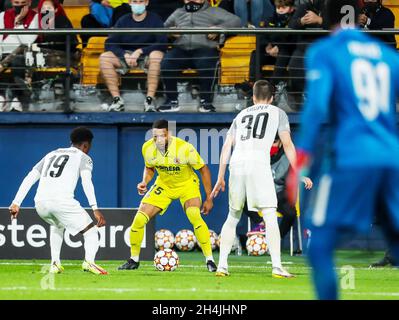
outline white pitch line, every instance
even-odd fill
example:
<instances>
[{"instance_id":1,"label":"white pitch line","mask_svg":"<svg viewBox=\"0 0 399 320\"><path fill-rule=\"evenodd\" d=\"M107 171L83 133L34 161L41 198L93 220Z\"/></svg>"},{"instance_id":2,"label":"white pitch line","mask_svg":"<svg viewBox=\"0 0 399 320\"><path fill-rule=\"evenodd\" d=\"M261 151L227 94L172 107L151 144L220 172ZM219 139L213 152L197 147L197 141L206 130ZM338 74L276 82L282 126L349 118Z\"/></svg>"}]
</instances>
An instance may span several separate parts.
<instances>
[{"instance_id":1,"label":"white pitch line","mask_svg":"<svg viewBox=\"0 0 399 320\"><path fill-rule=\"evenodd\" d=\"M16 291L20 290L27 291L27 290L32 291L80 291L85 292L89 291L100 292L116 292L118 293L131 292L192 292L222 293L242 293L277 294L281 294L283 291L273 290L246 290L210 289L206 289L188 288L184 289L174 288L67 288L56 288L47 290L35 287L0 287L0 291Z\"/></svg>"},{"instance_id":2,"label":"white pitch line","mask_svg":"<svg viewBox=\"0 0 399 320\"><path fill-rule=\"evenodd\" d=\"M176 289L166 288L155 288L151 289L147 288L67 288L57 288L46 290L40 288L34 287L0 287L0 291L27 291L25 290L34 291L61 291L70 291L93 292L112 292L116 293L137 292L194 292L198 293L202 292L211 293L231 293L262 294L281 294L284 292L280 290L253 290L247 289L243 290L215 289L204 289L190 288L182 289L174 288ZM350 292L345 290L340 292L348 295L363 296L370 296L393 297L399 297L399 292ZM301 291L290 291L291 294L309 294L313 291L307 291L303 290Z\"/></svg>"},{"instance_id":3,"label":"white pitch line","mask_svg":"<svg viewBox=\"0 0 399 320\"><path fill-rule=\"evenodd\" d=\"M271 262L267 262L267 265L262 266L258 266L250 265L251 263L250 261L247 265L229 265L229 269L269 269L271 265ZM49 263L45 263L13 262L0 262L0 266L3 265L8 266L6 265L25 266L49 266ZM356 270L363 270L378 271L378 272L390 270L398 270L394 267L382 268L357 267L352 267ZM311 270L311 267L307 266L298 266L293 262L283 262L282 265L288 265L294 269L303 270ZM197 265L180 264L178 268L196 268L201 269L205 267ZM75 263L62 263L63 266L81 266L81 262ZM114 266L118 266L118 264L112 263L106 263L101 264L104 266L110 267ZM142 264L142 268L153 268L153 265L149 263L150 264ZM336 270L340 270L342 267L335 267Z\"/></svg>"}]
</instances>

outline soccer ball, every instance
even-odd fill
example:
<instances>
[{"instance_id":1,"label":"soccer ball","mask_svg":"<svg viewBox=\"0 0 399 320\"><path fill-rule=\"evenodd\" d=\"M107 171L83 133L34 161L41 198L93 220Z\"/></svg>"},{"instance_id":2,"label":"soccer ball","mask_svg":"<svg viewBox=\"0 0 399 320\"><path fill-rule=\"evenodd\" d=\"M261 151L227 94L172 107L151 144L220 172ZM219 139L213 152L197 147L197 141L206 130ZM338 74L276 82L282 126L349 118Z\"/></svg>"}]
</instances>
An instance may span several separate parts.
<instances>
[{"instance_id":1,"label":"soccer ball","mask_svg":"<svg viewBox=\"0 0 399 320\"><path fill-rule=\"evenodd\" d=\"M216 250L219 246L219 238L216 232L212 230L209 230L210 234L210 240L212 251ZM201 248L201 246L199 242L198 243L198 247Z\"/></svg>"},{"instance_id":2,"label":"soccer ball","mask_svg":"<svg viewBox=\"0 0 399 320\"><path fill-rule=\"evenodd\" d=\"M192 231L187 229L184 229L179 231L176 235L175 240L175 244L177 248L181 251L189 251L193 250L196 244L196 238L193 232Z\"/></svg>"},{"instance_id":3,"label":"soccer ball","mask_svg":"<svg viewBox=\"0 0 399 320\"><path fill-rule=\"evenodd\" d=\"M267 247L266 243L265 236L260 234L254 234L247 239L246 246L248 254L249 255L257 256L264 255L267 251Z\"/></svg>"},{"instance_id":4,"label":"soccer ball","mask_svg":"<svg viewBox=\"0 0 399 320\"><path fill-rule=\"evenodd\" d=\"M219 237L215 231L211 230L209 230L210 234L210 238L211 246L213 251L216 250L219 246Z\"/></svg>"},{"instance_id":5,"label":"soccer ball","mask_svg":"<svg viewBox=\"0 0 399 320\"><path fill-rule=\"evenodd\" d=\"M174 245L175 241L175 240L174 236L172 232L166 229L159 229L155 234L155 248L158 250L168 249L172 249Z\"/></svg>"},{"instance_id":6,"label":"soccer ball","mask_svg":"<svg viewBox=\"0 0 399 320\"><path fill-rule=\"evenodd\" d=\"M176 252L171 249L164 249L157 252L154 257L154 265L157 270L162 271L173 271L178 268L179 262L179 258Z\"/></svg>"}]
</instances>

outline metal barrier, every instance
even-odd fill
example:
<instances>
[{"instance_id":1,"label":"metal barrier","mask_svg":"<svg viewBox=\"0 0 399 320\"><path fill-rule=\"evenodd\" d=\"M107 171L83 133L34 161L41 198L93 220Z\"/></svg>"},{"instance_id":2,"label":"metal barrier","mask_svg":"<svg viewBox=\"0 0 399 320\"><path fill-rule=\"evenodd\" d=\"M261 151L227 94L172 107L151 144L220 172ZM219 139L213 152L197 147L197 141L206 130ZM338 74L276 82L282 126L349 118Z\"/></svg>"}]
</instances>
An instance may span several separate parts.
<instances>
[{"instance_id":1,"label":"metal barrier","mask_svg":"<svg viewBox=\"0 0 399 320\"><path fill-rule=\"evenodd\" d=\"M71 111L71 101L72 79L75 74L80 75L81 84L85 84L85 75L81 68L73 68L71 47L72 37L83 34L97 36L107 36L115 34L126 34L139 35L144 34L187 35L216 34L223 38L231 36L241 36L242 42L227 41L222 41L219 59L222 63L214 70L219 70L219 93L224 93L236 94L237 99L242 101L229 111L235 111L245 107L250 101L251 96L241 85L249 80L254 81L263 78L263 72L267 73L266 77L277 85L279 80L284 83L290 80L296 84L304 82L304 68L299 62L299 67L290 66L290 75L276 75L280 70L285 68L272 63L262 64L262 60L266 54L263 49L261 39L265 36L301 36L314 37L328 35L329 31L319 29L297 30L273 28L246 29L242 28L230 29L203 29L75 29L31 30L12 29L2 30L2 34L26 35L41 34L52 35L65 35L66 50L65 55L65 69L61 68L53 70L56 74L64 72L65 79L64 84L65 100L63 105L64 111ZM287 92L292 98L287 107L287 112L300 110L302 90L303 85L299 85ZM199 80L212 76L200 76L197 71L204 71L200 69L196 71L188 71L177 77L181 82L191 76ZM399 29L386 29L379 31L364 31L376 36L391 35L399 35ZM280 54L279 58L303 60L303 54L295 55L296 50L289 55ZM281 46L291 46L305 45L309 43L294 41L275 43ZM218 93L213 89L209 92L198 92L198 88L193 88L192 95L194 99L200 94L206 93L213 94ZM146 76L139 69L132 73L137 78ZM254 57L255 63L250 64L250 57L253 50L255 51ZM94 66L94 78L100 72L99 67ZM44 72L48 70L42 66L34 70ZM126 74L121 74L121 81L132 75ZM99 93L107 93L107 89L99 89ZM168 91L158 90L158 94L164 94ZM250 66L253 70L251 75L248 75ZM173 41L165 44L173 47ZM237 61L245 61L241 66ZM93 83L97 84L98 80L94 79ZM169 78L162 76L163 81ZM202 57L210 59L216 57ZM82 91L87 87L82 86ZM85 92L79 91L78 95ZM98 47L100 53L102 47ZM296 77L294 71L298 71ZM213 79L217 78L213 74ZM223 62L226 62L224 67Z\"/></svg>"}]
</instances>

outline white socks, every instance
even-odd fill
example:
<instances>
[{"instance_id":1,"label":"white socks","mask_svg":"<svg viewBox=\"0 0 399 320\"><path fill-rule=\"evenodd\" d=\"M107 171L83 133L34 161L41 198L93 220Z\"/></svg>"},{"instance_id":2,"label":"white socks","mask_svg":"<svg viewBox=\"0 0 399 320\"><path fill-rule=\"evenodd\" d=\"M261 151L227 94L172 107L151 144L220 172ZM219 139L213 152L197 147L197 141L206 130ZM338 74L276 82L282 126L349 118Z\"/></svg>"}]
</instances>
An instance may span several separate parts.
<instances>
[{"instance_id":1,"label":"white socks","mask_svg":"<svg viewBox=\"0 0 399 320\"><path fill-rule=\"evenodd\" d=\"M63 241L64 228L58 228L52 225L50 227L50 243L51 253L52 265L55 261L55 263L60 264L60 254Z\"/></svg>"},{"instance_id":2,"label":"white socks","mask_svg":"<svg viewBox=\"0 0 399 320\"><path fill-rule=\"evenodd\" d=\"M139 256L131 256L131 259L136 262L139 262Z\"/></svg>"},{"instance_id":3,"label":"white socks","mask_svg":"<svg viewBox=\"0 0 399 320\"><path fill-rule=\"evenodd\" d=\"M222 228L220 236L220 252L219 259L218 268L228 269L228 256L230 253L236 237L236 228L239 221L241 217L242 210L238 211L230 208L228 216Z\"/></svg>"},{"instance_id":4,"label":"white socks","mask_svg":"<svg viewBox=\"0 0 399 320\"><path fill-rule=\"evenodd\" d=\"M96 226L94 226L88 230L83 234L84 240L85 256L85 260L90 263L94 263L96 254L99 248L99 236L98 231Z\"/></svg>"},{"instance_id":5,"label":"white socks","mask_svg":"<svg viewBox=\"0 0 399 320\"><path fill-rule=\"evenodd\" d=\"M266 237L266 243L268 247L272 262L273 268L282 268L281 261L281 241L276 210L276 208L267 208L261 210L263 215L264 223L265 221Z\"/></svg>"}]
</instances>

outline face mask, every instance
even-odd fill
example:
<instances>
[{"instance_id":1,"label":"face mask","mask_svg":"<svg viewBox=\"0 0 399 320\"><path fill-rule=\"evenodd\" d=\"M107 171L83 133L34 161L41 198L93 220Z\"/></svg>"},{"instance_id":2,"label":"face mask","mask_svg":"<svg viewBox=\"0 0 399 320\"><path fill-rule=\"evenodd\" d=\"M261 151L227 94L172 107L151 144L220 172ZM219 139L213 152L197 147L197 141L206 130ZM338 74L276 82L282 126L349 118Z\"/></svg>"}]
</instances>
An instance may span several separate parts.
<instances>
[{"instance_id":1,"label":"face mask","mask_svg":"<svg viewBox=\"0 0 399 320\"><path fill-rule=\"evenodd\" d=\"M201 4L190 1L191 2L186 3L185 6L185 10L188 12L195 12L201 9L204 3L201 3Z\"/></svg>"},{"instance_id":2,"label":"face mask","mask_svg":"<svg viewBox=\"0 0 399 320\"><path fill-rule=\"evenodd\" d=\"M270 152L270 156L273 156L278 153L280 149L278 148L280 147L272 146Z\"/></svg>"},{"instance_id":3,"label":"face mask","mask_svg":"<svg viewBox=\"0 0 399 320\"><path fill-rule=\"evenodd\" d=\"M17 15L19 15L21 13L23 6L14 6L14 9Z\"/></svg>"},{"instance_id":4,"label":"face mask","mask_svg":"<svg viewBox=\"0 0 399 320\"><path fill-rule=\"evenodd\" d=\"M139 15L143 14L146 10L146 6L143 4L131 4L131 7L133 14Z\"/></svg>"}]
</instances>

